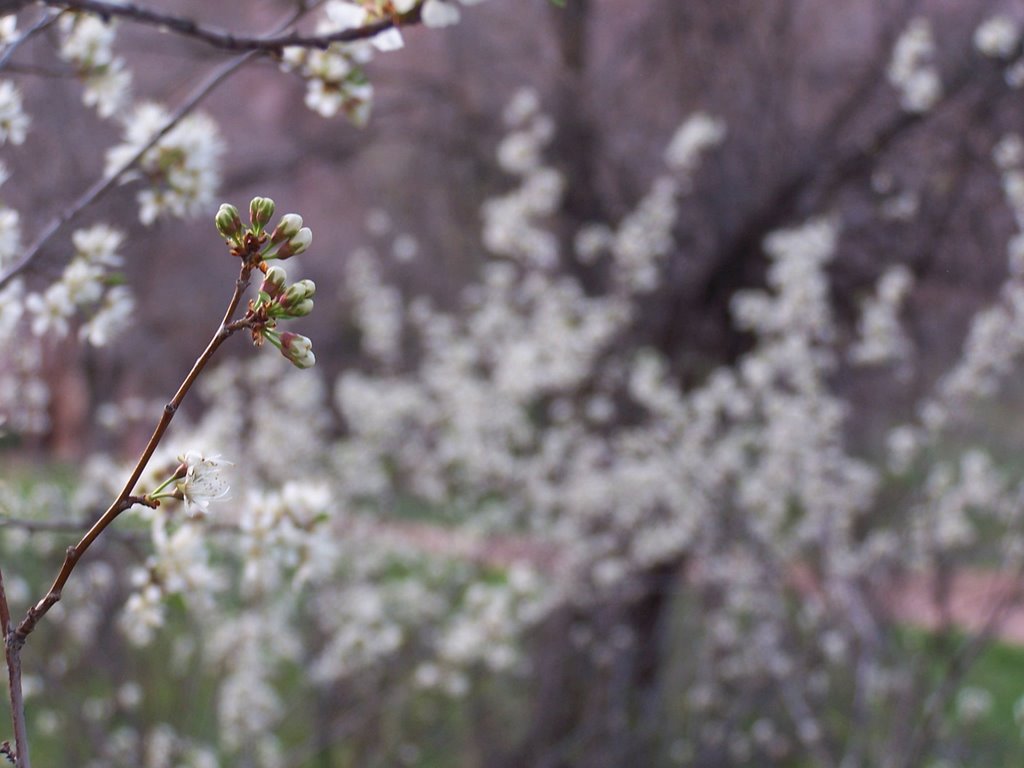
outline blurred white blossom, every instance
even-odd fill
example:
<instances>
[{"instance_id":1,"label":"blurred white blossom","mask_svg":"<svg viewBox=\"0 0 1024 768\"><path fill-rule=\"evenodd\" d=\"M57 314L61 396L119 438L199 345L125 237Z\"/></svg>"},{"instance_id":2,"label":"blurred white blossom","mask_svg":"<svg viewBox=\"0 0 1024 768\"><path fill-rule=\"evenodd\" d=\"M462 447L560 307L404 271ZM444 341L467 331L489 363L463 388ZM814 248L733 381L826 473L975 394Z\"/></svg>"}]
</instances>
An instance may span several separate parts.
<instances>
[{"instance_id":1,"label":"blurred white blossom","mask_svg":"<svg viewBox=\"0 0 1024 768\"><path fill-rule=\"evenodd\" d=\"M124 179L140 178L147 187L137 194L142 224L150 224L163 215L182 217L194 214L212 204L220 176L220 160L224 147L216 123L205 114L192 114L179 121L157 141L156 145L146 151L137 165L138 170ZM124 142L108 150L106 156L106 174L120 173L152 138L168 127L171 116L162 106L151 102L138 105L124 117Z\"/></svg>"},{"instance_id":2,"label":"blurred white blossom","mask_svg":"<svg viewBox=\"0 0 1024 768\"><path fill-rule=\"evenodd\" d=\"M916 17L910 21L896 42L888 70L889 81L899 92L901 105L906 111L914 113L925 112L932 108L942 95L942 83L934 62L936 49L930 22L925 17Z\"/></svg>"},{"instance_id":3,"label":"blurred white blossom","mask_svg":"<svg viewBox=\"0 0 1024 768\"><path fill-rule=\"evenodd\" d=\"M1014 53L1021 38L1021 30L1019 25L1012 19L1006 16L996 15L985 20L976 28L973 39L975 47L984 55L994 58L1008 58Z\"/></svg>"}]
</instances>

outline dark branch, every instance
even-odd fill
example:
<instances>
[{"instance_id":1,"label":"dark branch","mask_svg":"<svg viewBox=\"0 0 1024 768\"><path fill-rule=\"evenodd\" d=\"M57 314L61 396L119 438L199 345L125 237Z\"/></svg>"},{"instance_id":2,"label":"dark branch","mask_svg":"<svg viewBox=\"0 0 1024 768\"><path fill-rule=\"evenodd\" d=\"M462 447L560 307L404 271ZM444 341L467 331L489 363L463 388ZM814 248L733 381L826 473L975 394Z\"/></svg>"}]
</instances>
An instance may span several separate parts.
<instances>
[{"instance_id":1,"label":"dark branch","mask_svg":"<svg viewBox=\"0 0 1024 768\"><path fill-rule=\"evenodd\" d=\"M217 70L194 90L186 100L177 108L163 128L127 162L115 172L96 181L75 201L51 220L21 256L0 274L0 289L26 269L50 240L78 217L80 213L114 187L125 173L135 166L148 151L155 145L219 85L256 54L247 53L227 63Z\"/></svg>"},{"instance_id":2,"label":"dark branch","mask_svg":"<svg viewBox=\"0 0 1024 768\"><path fill-rule=\"evenodd\" d=\"M239 35L226 31L204 26L191 19L164 13L135 5L92 0L45 0L47 5L77 11L93 13L105 18L118 17L137 23L151 26L197 40L223 50L239 52L258 52L278 54L286 47L326 48L333 43L351 42L368 39L391 28L415 24L420 21L420 5L406 13L387 17L363 26L320 35L305 35L295 32L268 37L259 37Z\"/></svg>"},{"instance_id":3,"label":"dark branch","mask_svg":"<svg viewBox=\"0 0 1024 768\"><path fill-rule=\"evenodd\" d=\"M41 15L38 20L15 39L8 44L0 57L0 70L4 69L8 64L14 53L29 39L47 28L58 18L59 14L47 12Z\"/></svg>"},{"instance_id":4,"label":"dark branch","mask_svg":"<svg viewBox=\"0 0 1024 768\"><path fill-rule=\"evenodd\" d=\"M15 635L11 621L10 609L4 585L2 573L0 573L0 623L3 635L5 658L8 671L11 718L15 736L15 747L13 752L9 742L4 742L1 752L18 768L30 768L30 764L23 692L20 652L21 645L15 641Z\"/></svg>"}]
</instances>

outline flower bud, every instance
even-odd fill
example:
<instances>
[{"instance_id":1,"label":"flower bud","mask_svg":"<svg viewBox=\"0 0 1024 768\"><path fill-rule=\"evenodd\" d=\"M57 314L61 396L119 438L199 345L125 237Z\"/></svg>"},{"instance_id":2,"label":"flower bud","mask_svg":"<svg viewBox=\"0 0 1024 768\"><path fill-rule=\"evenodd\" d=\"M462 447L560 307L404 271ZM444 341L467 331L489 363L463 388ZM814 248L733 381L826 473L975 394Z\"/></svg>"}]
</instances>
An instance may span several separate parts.
<instances>
[{"instance_id":1,"label":"flower bud","mask_svg":"<svg viewBox=\"0 0 1024 768\"><path fill-rule=\"evenodd\" d=\"M310 299L315 295L315 284L312 280L304 279L288 287L285 293L281 300L282 304L290 307L302 301Z\"/></svg>"},{"instance_id":2,"label":"flower bud","mask_svg":"<svg viewBox=\"0 0 1024 768\"><path fill-rule=\"evenodd\" d=\"M287 307L288 316L293 317L303 317L308 315L313 311L314 303L312 299L305 299Z\"/></svg>"},{"instance_id":3,"label":"flower bud","mask_svg":"<svg viewBox=\"0 0 1024 768\"><path fill-rule=\"evenodd\" d=\"M307 250L312 241L312 231L307 227L303 227L285 243L283 243L277 252L276 258L283 260L302 253Z\"/></svg>"},{"instance_id":4,"label":"flower bud","mask_svg":"<svg viewBox=\"0 0 1024 768\"><path fill-rule=\"evenodd\" d=\"M297 214L291 213L284 216L272 232L270 241L272 245L278 244L290 239L294 236L302 229L303 223L302 217Z\"/></svg>"},{"instance_id":5,"label":"flower bud","mask_svg":"<svg viewBox=\"0 0 1024 768\"><path fill-rule=\"evenodd\" d=\"M286 271L281 267L276 265L269 268L260 287L260 292L265 293L272 298L279 296L285 289L287 282L287 276Z\"/></svg>"},{"instance_id":6,"label":"flower bud","mask_svg":"<svg viewBox=\"0 0 1024 768\"><path fill-rule=\"evenodd\" d=\"M215 224L220 234L227 240L233 242L237 242L242 232L242 223L239 212L235 206L226 203L221 205L215 217Z\"/></svg>"},{"instance_id":7,"label":"flower bud","mask_svg":"<svg viewBox=\"0 0 1024 768\"><path fill-rule=\"evenodd\" d=\"M315 363L315 356L312 350L312 343L310 339L302 335L289 332L280 333L281 351L284 356L298 368L303 369L312 367Z\"/></svg>"},{"instance_id":8,"label":"flower bud","mask_svg":"<svg viewBox=\"0 0 1024 768\"><path fill-rule=\"evenodd\" d=\"M259 233L268 224L273 215L275 208L275 203L271 198L257 197L252 199L250 206L250 220L254 229Z\"/></svg>"}]
</instances>

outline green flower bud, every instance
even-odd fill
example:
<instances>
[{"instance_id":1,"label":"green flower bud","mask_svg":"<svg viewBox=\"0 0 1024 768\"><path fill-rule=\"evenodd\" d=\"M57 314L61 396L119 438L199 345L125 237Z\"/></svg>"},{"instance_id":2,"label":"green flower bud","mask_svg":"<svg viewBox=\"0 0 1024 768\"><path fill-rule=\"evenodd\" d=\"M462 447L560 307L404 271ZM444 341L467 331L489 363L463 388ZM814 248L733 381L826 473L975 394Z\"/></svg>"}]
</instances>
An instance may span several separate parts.
<instances>
[{"instance_id":1,"label":"green flower bud","mask_svg":"<svg viewBox=\"0 0 1024 768\"><path fill-rule=\"evenodd\" d=\"M237 243L241 235L242 229L242 223L239 212L235 206L226 203L221 205L215 217L215 224L220 234L228 241Z\"/></svg>"},{"instance_id":2,"label":"green flower bud","mask_svg":"<svg viewBox=\"0 0 1024 768\"><path fill-rule=\"evenodd\" d=\"M284 295L281 300L282 304L290 307L302 301L310 299L315 295L315 284L312 280L304 279L288 287Z\"/></svg>"},{"instance_id":3,"label":"green flower bud","mask_svg":"<svg viewBox=\"0 0 1024 768\"><path fill-rule=\"evenodd\" d=\"M274 202L271 198L257 197L252 199L250 206L250 218L251 224L256 232L261 232L268 223L274 214L275 206Z\"/></svg>"},{"instance_id":4,"label":"green flower bud","mask_svg":"<svg viewBox=\"0 0 1024 768\"><path fill-rule=\"evenodd\" d=\"M288 316L293 317L303 317L308 315L313 311L314 303L312 299L305 299L287 307Z\"/></svg>"}]
</instances>

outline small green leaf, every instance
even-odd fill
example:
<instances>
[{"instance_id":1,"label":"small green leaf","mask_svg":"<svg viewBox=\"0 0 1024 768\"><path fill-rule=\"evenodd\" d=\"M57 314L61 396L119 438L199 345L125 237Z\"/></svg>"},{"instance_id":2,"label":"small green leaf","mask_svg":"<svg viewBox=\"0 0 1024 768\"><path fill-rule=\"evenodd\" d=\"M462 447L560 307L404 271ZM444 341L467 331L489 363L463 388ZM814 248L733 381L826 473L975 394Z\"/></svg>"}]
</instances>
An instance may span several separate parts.
<instances>
[{"instance_id":1,"label":"small green leaf","mask_svg":"<svg viewBox=\"0 0 1024 768\"><path fill-rule=\"evenodd\" d=\"M564 8L566 4L566 0L550 0L553 5L558 6L556 7Z\"/></svg>"}]
</instances>

